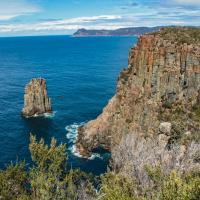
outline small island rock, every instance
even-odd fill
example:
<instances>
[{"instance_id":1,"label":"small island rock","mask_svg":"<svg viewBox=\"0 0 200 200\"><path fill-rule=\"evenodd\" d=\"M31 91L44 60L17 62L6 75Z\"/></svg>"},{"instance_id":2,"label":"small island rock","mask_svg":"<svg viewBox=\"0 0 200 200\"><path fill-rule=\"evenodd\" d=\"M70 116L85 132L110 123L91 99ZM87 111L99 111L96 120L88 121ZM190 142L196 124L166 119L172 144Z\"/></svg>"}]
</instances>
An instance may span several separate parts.
<instances>
[{"instance_id":1,"label":"small island rock","mask_svg":"<svg viewBox=\"0 0 200 200\"><path fill-rule=\"evenodd\" d=\"M45 113L52 113L52 109L51 102L50 98L48 97L46 84L46 80L42 78L35 78L37 79L33 79L26 85L25 89L24 100L24 107L22 111L22 115L25 117L31 117L41 115Z\"/></svg>"}]
</instances>

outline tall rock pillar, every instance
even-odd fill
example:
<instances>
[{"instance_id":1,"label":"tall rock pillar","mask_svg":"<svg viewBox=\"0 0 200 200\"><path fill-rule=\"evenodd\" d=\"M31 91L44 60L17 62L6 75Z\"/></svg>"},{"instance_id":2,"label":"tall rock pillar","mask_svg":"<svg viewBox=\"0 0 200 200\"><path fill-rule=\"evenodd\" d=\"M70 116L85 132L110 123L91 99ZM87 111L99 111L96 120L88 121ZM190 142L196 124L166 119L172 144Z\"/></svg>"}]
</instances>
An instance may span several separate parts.
<instances>
[{"instance_id":1,"label":"tall rock pillar","mask_svg":"<svg viewBox=\"0 0 200 200\"><path fill-rule=\"evenodd\" d=\"M42 78L35 78L37 79L33 79L26 85L25 89L24 100L24 107L22 111L22 115L25 117L31 117L41 115L45 113L51 113L52 111L51 101L47 93L46 80Z\"/></svg>"}]
</instances>

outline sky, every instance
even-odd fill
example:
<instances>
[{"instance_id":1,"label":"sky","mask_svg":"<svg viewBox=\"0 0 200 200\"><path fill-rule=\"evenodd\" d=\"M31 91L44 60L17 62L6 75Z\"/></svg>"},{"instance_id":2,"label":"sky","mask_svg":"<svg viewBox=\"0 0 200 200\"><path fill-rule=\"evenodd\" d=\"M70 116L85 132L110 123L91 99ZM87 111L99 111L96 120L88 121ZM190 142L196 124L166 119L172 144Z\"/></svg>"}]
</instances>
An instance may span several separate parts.
<instances>
[{"instance_id":1,"label":"sky","mask_svg":"<svg viewBox=\"0 0 200 200\"><path fill-rule=\"evenodd\" d=\"M61 35L71 34L80 28L93 29L114 29L127 27L150 26L148 27L157 26L177 25L182 26L200 26L200 0L0 0L0 36L12 36L35 35Z\"/></svg>"}]
</instances>

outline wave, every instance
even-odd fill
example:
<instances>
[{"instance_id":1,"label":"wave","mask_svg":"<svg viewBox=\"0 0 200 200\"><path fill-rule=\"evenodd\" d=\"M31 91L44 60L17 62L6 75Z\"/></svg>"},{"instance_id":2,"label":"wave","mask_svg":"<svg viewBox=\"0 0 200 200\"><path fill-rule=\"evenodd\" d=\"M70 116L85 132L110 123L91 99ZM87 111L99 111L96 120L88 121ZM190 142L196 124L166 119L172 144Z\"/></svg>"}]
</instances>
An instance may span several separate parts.
<instances>
[{"instance_id":1,"label":"wave","mask_svg":"<svg viewBox=\"0 0 200 200\"><path fill-rule=\"evenodd\" d=\"M51 112L53 113L47 113L39 114L35 114L32 116L25 116L25 118L28 118L26 119L31 118L42 118L40 117L48 118L52 118L56 116L54 115L58 112L56 111Z\"/></svg>"},{"instance_id":2,"label":"wave","mask_svg":"<svg viewBox=\"0 0 200 200\"><path fill-rule=\"evenodd\" d=\"M56 111L54 111L51 113L45 113L42 115L46 118L52 118L56 116L54 115L58 112Z\"/></svg>"},{"instance_id":3,"label":"wave","mask_svg":"<svg viewBox=\"0 0 200 200\"><path fill-rule=\"evenodd\" d=\"M66 126L65 129L67 132L66 136L69 141L69 143L75 144L77 139L78 133L78 128L85 123L73 123L73 124Z\"/></svg>"},{"instance_id":4,"label":"wave","mask_svg":"<svg viewBox=\"0 0 200 200\"><path fill-rule=\"evenodd\" d=\"M93 160L97 158L102 159L104 158L99 154L97 153L91 153L93 154L89 157L85 157L80 154L76 147L76 142L78 135L78 128L86 123L83 122L81 123L74 123L65 127L65 129L67 132L66 136L69 141L69 145L68 150L71 151L72 154L77 157L82 158L86 158L90 160Z\"/></svg>"}]
</instances>

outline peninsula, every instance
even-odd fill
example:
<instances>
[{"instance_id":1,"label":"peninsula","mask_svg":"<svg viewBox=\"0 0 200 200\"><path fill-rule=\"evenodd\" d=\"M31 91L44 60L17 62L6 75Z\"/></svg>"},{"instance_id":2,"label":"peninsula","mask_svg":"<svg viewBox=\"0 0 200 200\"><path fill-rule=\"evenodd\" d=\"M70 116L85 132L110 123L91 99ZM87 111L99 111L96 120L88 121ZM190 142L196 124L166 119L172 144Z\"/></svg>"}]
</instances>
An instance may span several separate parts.
<instances>
[{"instance_id":1,"label":"peninsula","mask_svg":"<svg viewBox=\"0 0 200 200\"><path fill-rule=\"evenodd\" d=\"M199 126L200 120L200 106L199 102L200 90L200 29L194 28L165 28L158 32L141 35L139 39L137 45L131 49L128 61L128 67L122 71L118 79L116 93L100 115L95 119L80 127L78 133L77 147L80 153L85 156L90 154L93 150L100 147L112 152L112 167L115 171L119 171L127 175L133 175L134 178L145 174L144 169L144 164L155 165L160 165L165 171L175 169L182 172L188 171L200 167L200 163L195 161L195 156L192 157L188 155L196 155L200 146L200 130ZM145 177L139 177L141 182L145 182Z\"/></svg>"},{"instance_id":2,"label":"peninsula","mask_svg":"<svg viewBox=\"0 0 200 200\"><path fill-rule=\"evenodd\" d=\"M136 27L122 28L114 30L94 30L80 29L73 34L74 37L79 37L96 36L137 36L141 35L145 33L148 33L157 31L162 27L158 26L156 27Z\"/></svg>"}]
</instances>

